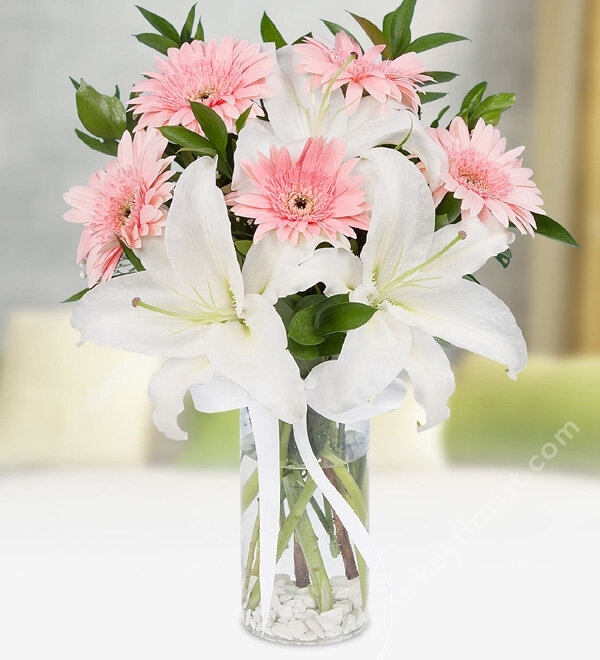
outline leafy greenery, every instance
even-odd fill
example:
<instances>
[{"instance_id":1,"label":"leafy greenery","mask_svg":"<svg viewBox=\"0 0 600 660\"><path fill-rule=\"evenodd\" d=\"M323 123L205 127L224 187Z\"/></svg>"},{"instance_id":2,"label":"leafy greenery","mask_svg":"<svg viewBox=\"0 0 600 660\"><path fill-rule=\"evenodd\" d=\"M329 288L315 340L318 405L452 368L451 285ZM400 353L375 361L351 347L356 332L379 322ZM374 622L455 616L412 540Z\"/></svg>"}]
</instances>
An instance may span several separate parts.
<instances>
[{"instance_id":1,"label":"leafy greenery","mask_svg":"<svg viewBox=\"0 0 600 660\"><path fill-rule=\"evenodd\" d=\"M194 40L204 40L204 31L200 18L194 31L196 5L194 4L189 11L182 29L179 31L168 21L162 17L139 6L136 7L152 27L156 29L158 33L142 33L134 35L138 41L166 55L169 48L180 48L184 43L188 43Z\"/></svg>"},{"instance_id":2,"label":"leafy greenery","mask_svg":"<svg viewBox=\"0 0 600 660\"><path fill-rule=\"evenodd\" d=\"M112 97L100 93L82 79L76 88L76 105L79 118L86 129L93 135L104 140L120 139L127 126L125 109L118 95L118 90Z\"/></svg>"},{"instance_id":3,"label":"leafy greenery","mask_svg":"<svg viewBox=\"0 0 600 660\"><path fill-rule=\"evenodd\" d=\"M579 245L570 233L560 224L548 216L536 213L533 214L537 226L535 230L536 233L553 239L574 247L579 247Z\"/></svg>"},{"instance_id":4,"label":"leafy greenery","mask_svg":"<svg viewBox=\"0 0 600 660\"><path fill-rule=\"evenodd\" d=\"M516 96L511 93L499 93L484 98L484 94L487 88L487 82L481 82L473 87L464 97L458 116L462 118L468 126L469 130L473 130L479 119L483 119L485 123L495 125L499 122L502 113L514 105L516 101Z\"/></svg>"},{"instance_id":5,"label":"leafy greenery","mask_svg":"<svg viewBox=\"0 0 600 660\"><path fill-rule=\"evenodd\" d=\"M278 49L288 44L287 43L276 26L266 13L264 11L260 27L261 36L264 42L269 43L274 43L277 50Z\"/></svg>"}]
</instances>

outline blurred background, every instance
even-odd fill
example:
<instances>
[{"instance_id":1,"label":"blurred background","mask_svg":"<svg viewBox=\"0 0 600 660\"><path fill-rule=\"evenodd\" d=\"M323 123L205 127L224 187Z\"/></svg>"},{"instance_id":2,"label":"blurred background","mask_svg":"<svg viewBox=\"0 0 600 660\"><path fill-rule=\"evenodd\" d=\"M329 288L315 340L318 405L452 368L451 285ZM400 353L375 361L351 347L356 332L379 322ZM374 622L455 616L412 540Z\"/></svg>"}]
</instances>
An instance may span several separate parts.
<instances>
[{"instance_id":1,"label":"blurred background","mask_svg":"<svg viewBox=\"0 0 600 660\"><path fill-rule=\"evenodd\" d=\"M215 611L236 602L239 585L219 568L237 565L237 509L238 413L207 416L186 408L183 424L190 432L189 442L176 443L155 432L146 387L157 360L90 345L76 346L78 335L69 325L70 307L58 303L83 287L75 257L80 228L64 221L63 192L106 164L106 158L81 144L72 130L79 126L70 75L110 94L117 83L124 96L144 71L155 70L154 53L131 36L149 29L132 2L121 0L3 0L0 4L1 41L0 170L2 197L0 256L0 656L16 660L39 658L203 658L202 633L208 626L227 650L237 640ZM524 332L530 351L529 365L514 383L498 364L453 351L457 388L450 402L451 418L438 428L416 435L414 402L372 421L373 531L379 535L397 599L413 584L407 606L396 611L393 658L597 658L597 551L600 529L600 222L596 192L600 175L600 0L418 0L412 35L446 30L471 39L422 54L429 69L460 72L460 77L443 87L450 96L426 107L425 117L433 118L447 102L455 113L467 89L486 79L489 93L514 92L519 100L498 125L510 147L525 145L524 159L543 195L547 213L568 228L583 247L575 250L542 237L517 239L509 269L490 262L477 277L510 306ZM322 17L360 32L345 9L377 22L397 4L392 0L231 1L198 3L207 37L259 39L260 16L265 9L289 41L318 27ZM145 0L142 5L181 27L192 0ZM356 652L328 650L328 658L371 657L385 635L375 621ZM419 577L435 552L454 547L457 555L432 583ZM279 658L279 649L243 639L244 658ZM202 561L218 567L224 581L202 598L206 578Z\"/></svg>"},{"instance_id":2,"label":"blurred background","mask_svg":"<svg viewBox=\"0 0 600 660\"><path fill-rule=\"evenodd\" d=\"M518 104L503 116L500 127L510 147L526 145L524 159L543 195L547 213L569 228L583 247L577 251L541 237L517 240L512 263L505 272L495 260L480 273L482 282L508 303L524 332L531 354L529 367L516 384L508 381L499 366L454 353L458 384L449 424L416 439L413 406L375 422L374 461L386 466L439 465L441 461L524 461L570 420L583 429L576 442L562 448L550 465L597 471L600 453L598 408L600 329L600 239L595 190L600 173L600 145L595 115L600 99L597 0L508 0L498 3L475 0L420 0L415 14L413 35L448 30L471 39L421 54L430 69L460 72L458 79L444 86L450 96L425 107L425 117L433 118L447 101L456 112L466 91L482 80L489 82L488 93L516 92ZM67 208L61 194L74 184L85 184L91 172L105 165L107 158L86 148L72 132L79 125L69 76L84 79L106 94L118 84L124 94L140 77L140 72L154 69L154 53L130 35L148 30L144 20L131 3L113 0L100 4L91 0L22 3L18 0L3 0L0 17L4 27L2 80L0 178L3 188L0 308L0 469L49 465L174 463L235 465L236 447L236 413L211 418L188 412L191 442L177 445L153 432L145 384L157 361L90 346L75 349L77 335L69 328L69 306L58 303L83 286L74 259L80 228L61 219ZM287 5L271 1L210 3L198 7L207 35L219 39L227 33L257 41L261 13L264 8L289 40L310 30L326 32L317 20L322 17L353 28L346 9L378 21L395 5L387 0L334 0L324 7L315 0ZM182 0L165 3L147 0L146 7L181 25L190 7Z\"/></svg>"}]
</instances>

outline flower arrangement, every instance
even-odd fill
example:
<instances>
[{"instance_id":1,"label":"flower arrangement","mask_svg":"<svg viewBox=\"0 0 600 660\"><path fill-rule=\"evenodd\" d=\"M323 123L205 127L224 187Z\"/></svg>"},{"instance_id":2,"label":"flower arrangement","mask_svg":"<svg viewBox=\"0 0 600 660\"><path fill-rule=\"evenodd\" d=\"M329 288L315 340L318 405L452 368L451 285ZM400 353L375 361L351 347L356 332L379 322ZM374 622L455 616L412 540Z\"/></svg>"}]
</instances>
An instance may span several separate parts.
<instances>
[{"instance_id":1,"label":"flower arrangement","mask_svg":"<svg viewBox=\"0 0 600 660\"><path fill-rule=\"evenodd\" d=\"M313 532L318 525L329 535L333 556L341 554L347 578L360 581L359 604L365 606L365 564L377 565L378 555L366 531L363 455L351 456L352 424L400 406L410 384L422 412L421 430L444 421L455 380L443 347L448 343L504 364L512 378L525 367L527 346L508 307L474 279L474 273L491 257L508 267L514 234L542 234L575 245L568 232L544 213L540 193L520 159L522 148L508 150L496 124L515 101L514 94L487 94L485 82L472 88L451 120L448 106L426 124L422 106L445 95L434 87L456 77L453 72L425 70L418 53L464 39L455 34L437 33L413 38L410 25L417 0L405 0L377 26L367 18L352 15L373 45L365 49L347 28L325 21L333 39L306 35L289 46L266 13L261 22L262 44L228 38L207 41L193 6L181 31L146 9L139 10L157 32L137 35L138 40L162 53L152 71L133 87L128 101L101 94L83 80L75 83L78 115L87 132L75 131L84 144L113 158L85 186L74 186L64 196L71 208L64 219L83 225L77 256L89 287L74 296L73 324L84 340L167 358L148 386L157 428L173 439L186 439L177 419L188 391L197 409L207 412L247 407L252 425L245 454L255 461L243 488L243 501L253 518L243 589L246 624L277 637L276 616L269 613L276 565L292 537L296 586L308 588L307 597L319 615L336 610L337 595ZM279 633L287 640L313 641L322 636L311 627ZM351 634L361 618L344 610L336 629ZM317 517L307 515L309 501Z\"/></svg>"}]
</instances>

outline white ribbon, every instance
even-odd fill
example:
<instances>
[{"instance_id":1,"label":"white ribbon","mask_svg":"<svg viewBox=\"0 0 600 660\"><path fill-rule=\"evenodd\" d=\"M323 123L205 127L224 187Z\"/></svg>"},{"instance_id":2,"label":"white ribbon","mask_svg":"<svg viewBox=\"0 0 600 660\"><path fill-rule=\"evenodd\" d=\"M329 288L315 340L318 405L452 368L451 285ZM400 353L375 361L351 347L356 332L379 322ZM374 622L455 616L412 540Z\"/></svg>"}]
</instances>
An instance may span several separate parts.
<instances>
[{"instance_id":1,"label":"white ribbon","mask_svg":"<svg viewBox=\"0 0 600 660\"><path fill-rule=\"evenodd\" d=\"M262 636L265 632L270 610L276 569L279 526L280 485L279 423L277 418L255 401L248 404L256 450L259 485L259 543L260 547L259 580L261 598Z\"/></svg>"}]
</instances>

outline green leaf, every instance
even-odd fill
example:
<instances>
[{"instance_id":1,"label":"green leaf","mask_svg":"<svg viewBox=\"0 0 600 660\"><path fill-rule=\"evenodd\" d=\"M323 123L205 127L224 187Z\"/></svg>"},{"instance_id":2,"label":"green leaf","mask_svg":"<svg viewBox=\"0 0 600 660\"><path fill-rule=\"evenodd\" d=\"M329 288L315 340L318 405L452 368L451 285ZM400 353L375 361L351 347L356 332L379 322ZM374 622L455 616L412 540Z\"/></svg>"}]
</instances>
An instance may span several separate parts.
<instances>
[{"instance_id":1,"label":"green leaf","mask_svg":"<svg viewBox=\"0 0 600 660\"><path fill-rule=\"evenodd\" d=\"M195 19L195 13L196 3L190 9L183 27L179 36L181 44L191 41L192 32Z\"/></svg>"},{"instance_id":2,"label":"green leaf","mask_svg":"<svg viewBox=\"0 0 600 660\"><path fill-rule=\"evenodd\" d=\"M319 357L319 351L317 346L308 346L300 344L292 339L288 338L288 344L287 348L294 357L300 360L307 361L312 361Z\"/></svg>"},{"instance_id":3,"label":"green leaf","mask_svg":"<svg viewBox=\"0 0 600 660\"><path fill-rule=\"evenodd\" d=\"M76 90L79 89L80 85L80 83L78 82L73 78L69 76L69 79L73 85Z\"/></svg>"},{"instance_id":4,"label":"green leaf","mask_svg":"<svg viewBox=\"0 0 600 660\"><path fill-rule=\"evenodd\" d=\"M287 43L276 26L265 11L262 17L260 28L261 36L264 42L270 43L274 43L277 50L287 45Z\"/></svg>"},{"instance_id":5,"label":"green leaf","mask_svg":"<svg viewBox=\"0 0 600 660\"><path fill-rule=\"evenodd\" d=\"M465 120L471 110L478 106L487 88L487 82L481 82L473 87L465 96L460 109L459 114ZM462 116L464 112L466 116Z\"/></svg>"},{"instance_id":6,"label":"green leaf","mask_svg":"<svg viewBox=\"0 0 600 660\"><path fill-rule=\"evenodd\" d=\"M60 302L62 303L66 303L75 302L79 300L91 289L87 288L86 288L74 294L68 298Z\"/></svg>"},{"instance_id":7,"label":"green leaf","mask_svg":"<svg viewBox=\"0 0 600 660\"><path fill-rule=\"evenodd\" d=\"M443 215L447 216L447 220L446 224L452 224L459 218L461 211L461 200L454 197L451 193L447 193L438 205L436 209L436 215L443 216Z\"/></svg>"},{"instance_id":8,"label":"green leaf","mask_svg":"<svg viewBox=\"0 0 600 660\"><path fill-rule=\"evenodd\" d=\"M195 40L204 41L205 37L204 30L201 20L201 18L199 18L197 28L193 38Z\"/></svg>"},{"instance_id":9,"label":"green leaf","mask_svg":"<svg viewBox=\"0 0 600 660\"><path fill-rule=\"evenodd\" d=\"M465 274L464 276L463 274L463 279L473 282L476 284L480 285L480 282L471 274ZM450 348L450 344L439 339L440 338L434 338L442 345Z\"/></svg>"},{"instance_id":10,"label":"green leaf","mask_svg":"<svg viewBox=\"0 0 600 660\"><path fill-rule=\"evenodd\" d=\"M205 155L214 156L217 152L212 143L204 137L184 127L178 126L165 126L158 129L169 141L196 152Z\"/></svg>"},{"instance_id":11,"label":"green leaf","mask_svg":"<svg viewBox=\"0 0 600 660\"><path fill-rule=\"evenodd\" d=\"M444 114L449 110L450 106L449 105L442 108L442 109L436 118L431 124L431 128L438 128L441 120Z\"/></svg>"},{"instance_id":12,"label":"green leaf","mask_svg":"<svg viewBox=\"0 0 600 660\"><path fill-rule=\"evenodd\" d=\"M277 312L281 318L287 331L294 314L294 310L288 303L285 299L279 299L274 306ZM252 241L249 242L252 243Z\"/></svg>"},{"instance_id":13,"label":"green leaf","mask_svg":"<svg viewBox=\"0 0 600 660\"><path fill-rule=\"evenodd\" d=\"M76 136L89 147L94 150L104 154L116 157L118 149L118 142L115 140L99 140L77 129L75 129Z\"/></svg>"},{"instance_id":14,"label":"green leaf","mask_svg":"<svg viewBox=\"0 0 600 660\"><path fill-rule=\"evenodd\" d=\"M395 58L406 52L411 41L411 31L410 27L414 13L416 4L416 0L404 0L401 4L392 14L391 20L388 20L388 26L389 34L386 32L384 19L384 33L390 42L393 57Z\"/></svg>"},{"instance_id":15,"label":"green leaf","mask_svg":"<svg viewBox=\"0 0 600 660\"><path fill-rule=\"evenodd\" d=\"M163 36L152 33L143 33L134 35L139 42L165 55L167 55L169 48L180 48L179 44Z\"/></svg>"},{"instance_id":16,"label":"green leaf","mask_svg":"<svg viewBox=\"0 0 600 660\"><path fill-rule=\"evenodd\" d=\"M471 131L480 117L486 122L493 125L497 124L502 113L514 105L516 101L516 95L509 93L498 93L490 96L481 101L478 106L469 113L469 119L468 123Z\"/></svg>"},{"instance_id":17,"label":"green leaf","mask_svg":"<svg viewBox=\"0 0 600 660\"><path fill-rule=\"evenodd\" d=\"M236 240L234 243L236 249L241 255L246 256L246 255L253 244L252 240L241 239L243 240Z\"/></svg>"},{"instance_id":18,"label":"green leaf","mask_svg":"<svg viewBox=\"0 0 600 660\"><path fill-rule=\"evenodd\" d=\"M314 323L317 309L313 306L308 306L301 309L295 313L290 323L288 334L289 338L301 345L306 346L311 346L319 344L324 340L324 335L314 331Z\"/></svg>"},{"instance_id":19,"label":"green leaf","mask_svg":"<svg viewBox=\"0 0 600 660\"><path fill-rule=\"evenodd\" d=\"M127 121L125 109L121 101L115 96L110 97L99 93L90 85L81 80L80 85L76 92L76 103L78 115L85 128L95 136L106 139L120 139L126 129Z\"/></svg>"},{"instance_id":20,"label":"green leaf","mask_svg":"<svg viewBox=\"0 0 600 660\"><path fill-rule=\"evenodd\" d=\"M318 353L320 357L328 357L338 355L340 354L346 336L345 333L335 333L329 335L322 343L317 346Z\"/></svg>"},{"instance_id":21,"label":"green leaf","mask_svg":"<svg viewBox=\"0 0 600 660\"><path fill-rule=\"evenodd\" d=\"M252 109L252 105L240 115L236 121L235 126L236 132L238 135L244 127L246 123Z\"/></svg>"},{"instance_id":22,"label":"green leaf","mask_svg":"<svg viewBox=\"0 0 600 660\"><path fill-rule=\"evenodd\" d=\"M160 16L149 11L141 7L136 5L136 7L142 14L150 24L153 27L163 36L173 41L179 46L179 34L175 27L165 19Z\"/></svg>"},{"instance_id":23,"label":"green leaf","mask_svg":"<svg viewBox=\"0 0 600 660\"><path fill-rule=\"evenodd\" d=\"M219 153L225 154L228 140L228 134L226 126L220 116L213 110L209 107L201 103L191 101L190 105L193 113L201 127L206 137L213 145Z\"/></svg>"},{"instance_id":24,"label":"green leaf","mask_svg":"<svg viewBox=\"0 0 600 660\"><path fill-rule=\"evenodd\" d=\"M133 250L126 245L122 240L118 239L123 252L132 265L136 271L141 272L146 270L142 263Z\"/></svg>"},{"instance_id":25,"label":"green leaf","mask_svg":"<svg viewBox=\"0 0 600 660\"><path fill-rule=\"evenodd\" d=\"M317 332L323 335L327 335L335 333L346 332L364 325L372 317L376 310L375 308L356 302L348 302L335 305L329 307L319 314L316 328Z\"/></svg>"},{"instance_id":26,"label":"green leaf","mask_svg":"<svg viewBox=\"0 0 600 660\"><path fill-rule=\"evenodd\" d=\"M360 42L348 29L330 21L324 20L326 19L321 19L322 23L323 22L333 35L336 35L338 32L343 31L353 40L360 45Z\"/></svg>"},{"instance_id":27,"label":"green leaf","mask_svg":"<svg viewBox=\"0 0 600 660\"><path fill-rule=\"evenodd\" d=\"M444 92L417 92L420 98L421 104L424 104L438 100L448 95Z\"/></svg>"},{"instance_id":28,"label":"green leaf","mask_svg":"<svg viewBox=\"0 0 600 660\"><path fill-rule=\"evenodd\" d=\"M430 76L433 80L422 83L422 86L437 84L442 84L450 81L456 78L458 74L452 72L446 71L429 71L424 74Z\"/></svg>"},{"instance_id":29,"label":"green leaf","mask_svg":"<svg viewBox=\"0 0 600 660\"><path fill-rule=\"evenodd\" d=\"M551 218L545 215L537 213L532 213L537 225L535 232L539 234L566 244L575 247L580 247L576 240L573 237L563 226Z\"/></svg>"},{"instance_id":30,"label":"green leaf","mask_svg":"<svg viewBox=\"0 0 600 660\"><path fill-rule=\"evenodd\" d=\"M300 296L298 302L296 303L295 310L298 311L306 307L312 306L316 308L318 306L329 300L324 294L320 293L319 294L315 294Z\"/></svg>"},{"instance_id":31,"label":"green leaf","mask_svg":"<svg viewBox=\"0 0 600 660\"><path fill-rule=\"evenodd\" d=\"M432 49L450 43L466 40L469 40L467 38L456 34L439 32L440 33L432 33L416 38L407 48L407 52L413 52L417 53Z\"/></svg>"},{"instance_id":32,"label":"green leaf","mask_svg":"<svg viewBox=\"0 0 600 660\"><path fill-rule=\"evenodd\" d=\"M392 54L390 46L383 32L376 25L366 18L357 15L351 12L348 12L355 20L357 22L374 45L385 45L386 49L382 53L382 59L390 59Z\"/></svg>"},{"instance_id":33,"label":"green leaf","mask_svg":"<svg viewBox=\"0 0 600 660\"><path fill-rule=\"evenodd\" d=\"M292 43L295 45L305 42L306 38L312 38L312 32L309 32L304 35L300 37Z\"/></svg>"},{"instance_id":34,"label":"green leaf","mask_svg":"<svg viewBox=\"0 0 600 660\"><path fill-rule=\"evenodd\" d=\"M503 252L495 256L496 260L501 264L503 268L507 268L510 264L512 257L512 253L510 249L508 249Z\"/></svg>"}]
</instances>

